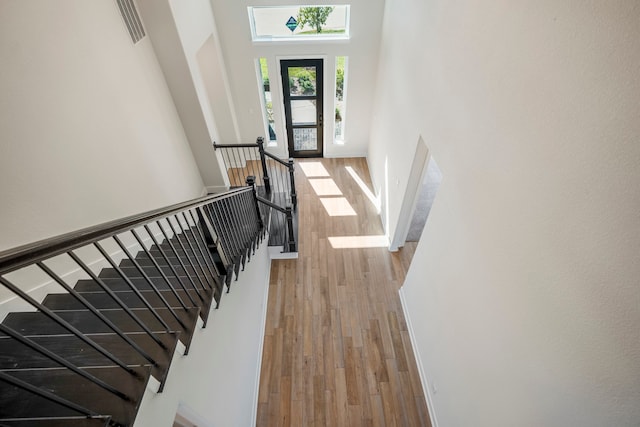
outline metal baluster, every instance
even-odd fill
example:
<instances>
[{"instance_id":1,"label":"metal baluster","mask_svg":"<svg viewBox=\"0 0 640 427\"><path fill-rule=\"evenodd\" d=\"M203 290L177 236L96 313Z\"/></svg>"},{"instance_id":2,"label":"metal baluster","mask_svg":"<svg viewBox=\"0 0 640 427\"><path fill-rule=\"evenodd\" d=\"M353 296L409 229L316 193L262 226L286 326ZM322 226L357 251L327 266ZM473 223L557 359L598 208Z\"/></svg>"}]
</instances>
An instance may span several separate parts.
<instances>
[{"instance_id":1,"label":"metal baluster","mask_svg":"<svg viewBox=\"0 0 640 427\"><path fill-rule=\"evenodd\" d=\"M178 315L148 275L144 270L137 260L133 256L117 235L114 235L113 238L132 262L136 268L164 305L168 309L171 314L184 329L188 331L188 326L184 322ZM124 272L120 273L124 276Z\"/></svg>"},{"instance_id":2,"label":"metal baluster","mask_svg":"<svg viewBox=\"0 0 640 427\"><path fill-rule=\"evenodd\" d=\"M239 170L241 163L238 162L237 148L232 148L231 151L233 155L234 159L234 169L235 175L234 180L235 184L234 187L238 187L240 185L237 183L241 182L239 178Z\"/></svg>"},{"instance_id":3,"label":"metal baluster","mask_svg":"<svg viewBox=\"0 0 640 427\"><path fill-rule=\"evenodd\" d=\"M227 254L224 246L224 242L219 236L219 230L216 230L215 225L215 221L212 206L213 202L209 203L209 204L202 206L200 211L203 217L208 221L211 228L210 232L214 234L212 234L213 243L218 251L218 253L222 260L223 264L228 265L229 263Z\"/></svg>"},{"instance_id":4,"label":"metal baluster","mask_svg":"<svg viewBox=\"0 0 640 427\"><path fill-rule=\"evenodd\" d=\"M161 275L163 279L167 284L172 292L179 302L183 309L188 310L186 305L181 298L167 276L157 262L136 231L137 230L132 229L131 232L145 253L153 263L155 267Z\"/></svg>"},{"instance_id":5,"label":"metal baluster","mask_svg":"<svg viewBox=\"0 0 640 427\"><path fill-rule=\"evenodd\" d=\"M293 223L293 210L291 206L287 206L286 209L287 231L288 237L287 248L288 246L288 252L297 252Z\"/></svg>"},{"instance_id":6,"label":"metal baluster","mask_svg":"<svg viewBox=\"0 0 640 427\"><path fill-rule=\"evenodd\" d=\"M220 211L219 201L216 201L216 203L212 203L211 208L214 220L214 226L216 226L216 231L220 237L224 253L227 259L227 265L224 266L227 270L227 281L231 276L229 269L235 262L235 257L231 243L230 236L231 232L224 221Z\"/></svg>"},{"instance_id":7,"label":"metal baluster","mask_svg":"<svg viewBox=\"0 0 640 427\"><path fill-rule=\"evenodd\" d=\"M291 201L294 209L294 211L297 206L297 195L295 186L294 169L294 160L293 158L289 158L289 173L290 183L291 189L290 187Z\"/></svg>"},{"instance_id":8,"label":"metal baluster","mask_svg":"<svg viewBox=\"0 0 640 427\"><path fill-rule=\"evenodd\" d=\"M37 262L36 265L52 278L77 300L102 321L119 336L129 344L146 359L151 362L154 366L158 365L156 361L133 341L123 333L121 329L117 327L114 323L98 310L85 298L69 285L43 262ZM125 310L129 315L130 311L128 307Z\"/></svg>"},{"instance_id":9,"label":"metal baluster","mask_svg":"<svg viewBox=\"0 0 640 427\"><path fill-rule=\"evenodd\" d=\"M35 386L17 378L0 371L0 380L8 383L28 391L32 393L82 414L90 418L97 418L101 417L97 413L92 411L66 399L60 397L53 393Z\"/></svg>"},{"instance_id":10,"label":"metal baluster","mask_svg":"<svg viewBox=\"0 0 640 427\"><path fill-rule=\"evenodd\" d=\"M278 194L285 192L283 176L282 169L281 165L278 162L279 167L278 180Z\"/></svg>"},{"instance_id":11,"label":"metal baluster","mask_svg":"<svg viewBox=\"0 0 640 427\"><path fill-rule=\"evenodd\" d=\"M220 230L219 235L224 243L225 251L228 257L228 261L232 264L234 261L235 255L231 237L232 237L232 232L225 220L225 217L221 210L221 205L222 201L219 200L214 202L211 207L215 214L215 222Z\"/></svg>"},{"instance_id":12,"label":"metal baluster","mask_svg":"<svg viewBox=\"0 0 640 427\"><path fill-rule=\"evenodd\" d=\"M243 271L245 266L247 255L247 236L245 228L244 213L238 208L238 196L229 199L228 208L230 215L230 217L236 225L238 240L238 242L240 249L241 260L243 269Z\"/></svg>"},{"instance_id":13,"label":"metal baluster","mask_svg":"<svg viewBox=\"0 0 640 427\"><path fill-rule=\"evenodd\" d=\"M258 238L258 219L252 208L251 192L243 193L242 202L244 207L244 211L248 213L249 223L249 229L251 238L252 248L254 255L257 248Z\"/></svg>"},{"instance_id":14,"label":"metal baluster","mask_svg":"<svg viewBox=\"0 0 640 427\"><path fill-rule=\"evenodd\" d=\"M26 293L3 277L0 277L0 282L10 290L62 327L68 330L84 342L99 352L117 365L137 378L141 378L141 375L114 356L101 346L89 338L82 332L65 320L46 307L39 303Z\"/></svg>"},{"instance_id":15,"label":"metal baluster","mask_svg":"<svg viewBox=\"0 0 640 427\"><path fill-rule=\"evenodd\" d=\"M248 203L247 195L250 193L248 192L241 194L240 202L242 207L241 208L243 212L246 212L247 216L247 229L251 245L250 246L250 250L254 255L256 250L255 239L256 235L255 230L256 221L254 221L254 215L251 215L251 207Z\"/></svg>"},{"instance_id":16,"label":"metal baluster","mask_svg":"<svg viewBox=\"0 0 640 427\"><path fill-rule=\"evenodd\" d=\"M237 226L237 235L239 239L239 245L243 260L242 263L244 267L247 250L246 249L248 237L244 228L244 221L242 221L242 211L238 205L238 196L229 199L229 211L232 219Z\"/></svg>"},{"instance_id":17,"label":"metal baluster","mask_svg":"<svg viewBox=\"0 0 640 427\"><path fill-rule=\"evenodd\" d=\"M217 222L213 205L216 203L213 201L206 205L202 206L202 210L203 215L206 215L211 227L211 232L213 233L212 238L217 249L225 265L229 265L228 253L224 236L220 234L220 228Z\"/></svg>"},{"instance_id":18,"label":"metal baluster","mask_svg":"<svg viewBox=\"0 0 640 427\"><path fill-rule=\"evenodd\" d=\"M188 273L187 269L185 265L172 242L169 238L160 221L155 222L159 227L166 241L169 245L172 251L176 257L181 267L185 273L185 275L189 280L194 290L204 305L206 299L201 295L199 290L192 278ZM161 250L162 254L164 252Z\"/></svg>"},{"instance_id":19,"label":"metal baluster","mask_svg":"<svg viewBox=\"0 0 640 427\"><path fill-rule=\"evenodd\" d=\"M144 227L156 247L160 252L165 261L170 268L191 302L195 306L199 306L192 297L186 287L182 279L179 275L176 269L169 259L164 250L158 242L154 235L151 231L148 225L144 225ZM165 238L167 237L163 230ZM156 224L160 227L157 221Z\"/></svg>"},{"instance_id":20,"label":"metal baluster","mask_svg":"<svg viewBox=\"0 0 640 427\"><path fill-rule=\"evenodd\" d=\"M91 278L94 281L133 319L152 339L164 349L168 349L166 345L157 337L155 333L151 331L148 327L106 284L71 250L68 254ZM129 343L130 339L127 337L125 340ZM138 345L134 343L134 349Z\"/></svg>"},{"instance_id":21,"label":"metal baluster","mask_svg":"<svg viewBox=\"0 0 640 427\"><path fill-rule=\"evenodd\" d=\"M187 210L195 226L190 227L189 231L192 235L192 239L195 241L202 258L212 280L216 283L216 276L215 271L212 267L211 262L212 262L210 253L206 247L206 243L199 227L198 223L195 219L191 210ZM182 213L188 224L188 218L184 210ZM194 232L193 227L197 230L197 234ZM202 243L204 243L204 250L202 244ZM214 287L212 285L212 290Z\"/></svg>"},{"instance_id":22,"label":"metal baluster","mask_svg":"<svg viewBox=\"0 0 640 427\"><path fill-rule=\"evenodd\" d=\"M238 211L242 213L242 219L245 236L245 248L247 256L247 261L249 261L252 253L253 247L253 239L251 225L251 214L246 210L246 206L244 204L244 194L240 194L237 199L236 204L238 208Z\"/></svg>"},{"instance_id":23,"label":"metal baluster","mask_svg":"<svg viewBox=\"0 0 640 427\"><path fill-rule=\"evenodd\" d=\"M194 232L194 238L204 259L211 276L215 283L217 274L215 270L215 265L211 253L208 249L207 245L206 240L202 231L199 223L196 219L191 209L187 210L189 213L191 218L198 233L198 236L196 237Z\"/></svg>"},{"instance_id":24,"label":"metal baluster","mask_svg":"<svg viewBox=\"0 0 640 427\"><path fill-rule=\"evenodd\" d=\"M99 242L94 243L95 246L105 258L108 262L118 273L124 280L132 291L140 298L146 307L150 310L153 315L160 323L166 332L170 332L171 328L169 326L149 303L133 283L124 273L108 254L105 249L101 246Z\"/></svg>"},{"instance_id":25,"label":"metal baluster","mask_svg":"<svg viewBox=\"0 0 640 427\"><path fill-rule=\"evenodd\" d=\"M220 205L224 212L224 216L229 224L231 230L231 234L234 250L234 258L236 263L241 262L241 254L242 252L240 243L238 237L239 234L237 224L233 219L234 219L229 207L229 198L221 200Z\"/></svg>"},{"instance_id":26,"label":"metal baluster","mask_svg":"<svg viewBox=\"0 0 640 427\"><path fill-rule=\"evenodd\" d=\"M215 202L212 206L216 213L216 219L222 230L220 234L221 238L226 242L227 252L230 261L233 265L236 261L236 254L233 237L233 232L228 221L228 218L224 212L223 207L224 200L220 200Z\"/></svg>"},{"instance_id":27,"label":"metal baluster","mask_svg":"<svg viewBox=\"0 0 640 427\"><path fill-rule=\"evenodd\" d=\"M271 194L271 189L269 173L267 166L265 155L264 142L264 137L258 137L256 142L258 145L258 149L260 157L262 167L263 171L263 180L265 188L266 194Z\"/></svg>"},{"instance_id":28,"label":"metal baluster","mask_svg":"<svg viewBox=\"0 0 640 427\"><path fill-rule=\"evenodd\" d=\"M186 230L182 225L180 219L177 214L175 217L182 234L185 238L199 269L202 273L202 277L204 280L204 284L208 285L209 289L213 289L213 286L209 285L207 281L207 277L206 272L191 241L193 237L190 239L187 233L188 231L191 232L187 218L183 210L182 214L186 222ZM197 269L195 265L193 265L194 273L199 276Z\"/></svg>"},{"instance_id":29,"label":"metal baluster","mask_svg":"<svg viewBox=\"0 0 640 427\"><path fill-rule=\"evenodd\" d=\"M107 391L127 401L134 401L131 397L112 386L106 383L100 379L80 369L63 358L30 339L26 337L9 327L2 324L0 324L0 331L10 336L17 341L26 346L36 351L77 374L90 381Z\"/></svg>"},{"instance_id":30,"label":"metal baluster","mask_svg":"<svg viewBox=\"0 0 640 427\"><path fill-rule=\"evenodd\" d=\"M173 225L169 216L166 219L179 245L184 253L187 260L189 261L192 273L186 273L189 275L195 275L199 282L202 287L202 289L206 291L206 286L200 277L197 273L195 266L184 245L183 244L179 234L177 234L176 230ZM175 219L177 220L179 225L179 220Z\"/></svg>"},{"instance_id":31,"label":"metal baluster","mask_svg":"<svg viewBox=\"0 0 640 427\"><path fill-rule=\"evenodd\" d=\"M253 220L253 228L254 238L256 242L256 247L261 240L261 226L264 222L263 214L261 209L257 209L252 216ZM253 207L255 203L252 192L247 192L244 197L245 202L248 211L253 212Z\"/></svg>"}]
</instances>

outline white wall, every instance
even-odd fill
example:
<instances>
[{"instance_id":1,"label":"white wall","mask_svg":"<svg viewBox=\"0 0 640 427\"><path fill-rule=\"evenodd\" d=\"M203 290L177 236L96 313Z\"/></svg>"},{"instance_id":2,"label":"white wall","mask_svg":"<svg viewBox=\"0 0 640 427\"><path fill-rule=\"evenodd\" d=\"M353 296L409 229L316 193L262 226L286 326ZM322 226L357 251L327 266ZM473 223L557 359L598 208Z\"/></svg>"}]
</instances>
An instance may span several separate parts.
<instances>
[{"instance_id":1,"label":"white wall","mask_svg":"<svg viewBox=\"0 0 640 427\"><path fill-rule=\"evenodd\" d=\"M388 231L393 236L416 143L421 135L438 161L444 177L403 289L404 300L438 426L640 426L640 192L640 103L640 9L636 1L536 2L495 2L387 0L369 161L374 181L384 200Z\"/></svg>"},{"instance_id":2,"label":"white wall","mask_svg":"<svg viewBox=\"0 0 640 427\"><path fill-rule=\"evenodd\" d=\"M258 368L261 360L270 266L266 242L264 242L239 276L239 280L232 282L231 293L223 295L220 308L210 314L207 327L196 332L187 356L175 355L163 392L158 394L148 390L143 398L134 427L170 427L181 402L212 426L249 426L255 423L255 415L257 406Z\"/></svg>"},{"instance_id":3,"label":"white wall","mask_svg":"<svg viewBox=\"0 0 640 427\"><path fill-rule=\"evenodd\" d=\"M0 250L201 196L203 185L182 127L148 38L133 46L115 1L56 0L0 1L0 220Z\"/></svg>"},{"instance_id":4,"label":"white wall","mask_svg":"<svg viewBox=\"0 0 640 427\"><path fill-rule=\"evenodd\" d=\"M162 69L199 169L204 182L210 192L217 192L225 190L225 179L221 172L220 164L212 145L213 140L219 140L218 125L213 115L212 102L207 92L207 86L224 87L224 81L215 81L219 75L202 75L197 60L198 51L218 59L220 55L216 43L205 44L208 39L217 37L210 6L207 0L178 1L162 0L139 0L138 2L143 20ZM229 99L217 99L215 105L219 108L229 103ZM224 89L216 94L225 93Z\"/></svg>"},{"instance_id":5,"label":"white wall","mask_svg":"<svg viewBox=\"0 0 640 427\"><path fill-rule=\"evenodd\" d=\"M315 42L252 42L247 6L275 6L309 4L314 5L337 3L325 1L309 1L242 0L237 1L211 0L215 19L219 33L223 35L220 39L238 122L241 142L253 142L259 136L266 136L262 113L255 61L262 56L267 58L274 106L275 130L278 137L278 147L269 150L280 157L288 157L280 76L277 67L277 58L325 57L324 117L328 119L334 117L333 101L335 94L335 56L348 56L349 77L346 133L344 145L334 144L332 120L325 120L325 157L365 156L367 152L372 107L384 1L380 0L355 0L347 3L351 5L351 37L349 41Z\"/></svg>"}]
</instances>

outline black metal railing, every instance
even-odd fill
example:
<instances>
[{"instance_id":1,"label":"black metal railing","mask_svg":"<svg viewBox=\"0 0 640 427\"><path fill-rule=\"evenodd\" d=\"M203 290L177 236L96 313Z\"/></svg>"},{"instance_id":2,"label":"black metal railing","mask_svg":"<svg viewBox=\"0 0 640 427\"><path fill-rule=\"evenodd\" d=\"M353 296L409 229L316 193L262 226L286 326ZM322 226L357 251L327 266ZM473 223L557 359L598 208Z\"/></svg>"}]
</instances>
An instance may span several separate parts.
<instances>
[{"instance_id":1,"label":"black metal railing","mask_svg":"<svg viewBox=\"0 0 640 427\"><path fill-rule=\"evenodd\" d=\"M264 237L265 230L253 186L202 198L81 230L0 253L0 288L31 306L31 312L10 312L0 326L0 422L9 419L72 417L106 418L112 425L130 425L150 374L155 376L163 387L174 350L180 339L187 355L193 333L200 318L204 328L212 304L219 306L225 283L228 291L233 276L237 276ZM32 289L34 270L42 277L39 281L56 285L60 289L40 302L24 289ZM85 381L76 394L60 378ZM117 400L115 413L105 411L108 399ZM39 403L32 405L11 405L12 399L20 402L31 399ZM128 387L116 379L124 375L136 384ZM94 390L96 397L88 402L88 390ZM26 408L27 413L13 413L16 407ZM43 378L50 374L52 383L46 385ZM105 366L113 370L112 375L105 375ZM48 404L52 407L50 417L45 412Z\"/></svg>"},{"instance_id":2,"label":"black metal railing","mask_svg":"<svg viewBox=\"0 0 640 427\"><path fill-rule=\"evenodd\" d=\"M294 224L295 218L293 206L291 205L283 207L257 194L255 183L255 177L249 176L247 179L247 186L254 190L255 208L263 217L269 233L269 246L283 246L283 252L292 253L297 252L297 237L296 232L297 228Z\"/></svg>"},{"instance_id":3,"label":"black metal railing","mask_svg":"<svg viewBox=\"0 0 640 427\"><path fill-rule=\"evenodd\" d=\"M294 162L292 157L285 161L266 151L264 147L264 139L260 136L254 144L223 144L213 143L215 150L220 149L229 182L232 188L245 186L247 176L254 176L256 180L255 185L257 186L259 195L282 207L292 205L294 209L297 205L297 198L294 175Z\"/></svg>"}]
</instances>

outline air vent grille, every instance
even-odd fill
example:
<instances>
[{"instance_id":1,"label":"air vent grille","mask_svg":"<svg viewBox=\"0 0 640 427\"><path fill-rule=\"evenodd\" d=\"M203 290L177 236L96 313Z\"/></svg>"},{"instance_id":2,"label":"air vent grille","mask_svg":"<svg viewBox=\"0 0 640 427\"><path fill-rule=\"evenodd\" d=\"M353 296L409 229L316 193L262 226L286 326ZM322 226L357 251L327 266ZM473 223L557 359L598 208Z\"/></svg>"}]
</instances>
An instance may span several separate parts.
<instances>
[{"instance_id":1,"label":"air vent grille","mask_svg":"<svg viewBox=\"0 0 640 427\"><path fill-rule=\"evenodd\" d=\"M145 36L145 32L137 10L133 0L116 0L124 20L133 42L136 43Z\"/></svg>"}]
</instances>

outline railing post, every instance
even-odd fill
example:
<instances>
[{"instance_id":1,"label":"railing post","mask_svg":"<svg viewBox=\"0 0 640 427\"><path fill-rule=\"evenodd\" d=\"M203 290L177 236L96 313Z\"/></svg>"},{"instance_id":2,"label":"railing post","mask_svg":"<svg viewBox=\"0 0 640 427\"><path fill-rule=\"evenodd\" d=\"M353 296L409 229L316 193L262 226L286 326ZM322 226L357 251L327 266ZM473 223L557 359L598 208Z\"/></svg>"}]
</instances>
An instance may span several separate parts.
<instances>
[{"instance_id":1,"label":"railing post","mask_svg":"<svg viewBox=\"0 0 640 427\"><path fill-rule=\"evenodd\" d=\"M255 186L255 177L253 176L249 176L246 178L246 182L247 186L251 187L252 189L253 198L257 216L258 222L260 229L264 229L264 225L258 202L257 194Z\"/></svg>"},{"instance_id":2,"label":"railing post","mask_svg":"<svg viewBox=\"0 0 640 427\"><path fill-rule=\"evenodd\" d=\"M263 137L258 137L256 142L257 142L258 147L260 155L263 172L263 179L266 193L269 194L271 191L270 180L267 167L265 155L264 145L264 141Z\"/></svg>"},{"instance_id":3,"label":"railing post","mask_svg":"<svg viewBox=\"0 0 640 427\"><path fill-rule=\"evenodd\" d=\"M288 234L288 252L297 252L297 247L294 233L293 220L293 210L292 206L288 206L284 209L286 210L286 215Z\"/></svg>"},{"instance_id":4,"label":"railing post","mask_svg":"<svg viewBox=\"0 0 640 427\"><path fill-rule=\"evenodd\" d=\"M288 163L289 174L291 189L290 194L291 192L291 198L292 204L294 208L297 206L297 197L295 185L294 172L294 162L293 158L289 158Z\"/></svg>"}]
</instances>

